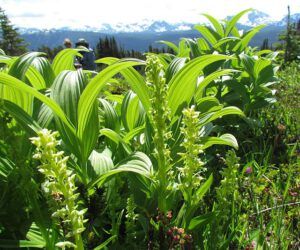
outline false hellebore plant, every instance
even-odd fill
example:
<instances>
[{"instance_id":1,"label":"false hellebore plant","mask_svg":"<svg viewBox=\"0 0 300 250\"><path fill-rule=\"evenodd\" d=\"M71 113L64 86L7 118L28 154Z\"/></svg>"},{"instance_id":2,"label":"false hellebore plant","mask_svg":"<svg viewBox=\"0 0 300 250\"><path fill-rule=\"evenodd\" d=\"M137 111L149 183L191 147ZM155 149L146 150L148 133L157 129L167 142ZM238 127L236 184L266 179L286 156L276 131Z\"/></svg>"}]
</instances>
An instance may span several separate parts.
<instances>
[{"instance_id":1,"label":"false hellebore plant","mask_svg":"<svg viewBox=\"0 0 300 250\"><path fill-rule=\"evenodd\" d=\"M71 240L56 243L56 246L64 249L67 247L72 247L79 250L84 249L81 234L85 230L84 223L85 221L83 217L86 210L79 210L76 201L79 195L76 191L76 187L74 182L75 176L71 171L67 169L67 164L68 156L64 157L64 152L56 149L59 143L56 139L58 132L52 132L46 129L42 129L38 134L38 137L31 138L32 143L37 147L33 158L40 160L41 164L38 168L41 173L45 175L46 179L43 186L46 194L49 198L49 205L53 211L52 216L54 219L62 228L66 238ZM75 244L71 241L75 239Z\"/></svg>"}]
</instances>

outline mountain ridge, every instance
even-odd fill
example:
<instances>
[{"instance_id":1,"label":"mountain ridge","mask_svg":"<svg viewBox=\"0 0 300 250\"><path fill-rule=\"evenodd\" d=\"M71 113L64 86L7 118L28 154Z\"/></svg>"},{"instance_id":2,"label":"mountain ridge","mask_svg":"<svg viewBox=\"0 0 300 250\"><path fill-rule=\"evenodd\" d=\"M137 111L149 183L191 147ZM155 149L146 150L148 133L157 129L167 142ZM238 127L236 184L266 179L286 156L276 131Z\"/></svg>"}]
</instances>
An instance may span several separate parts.
<instances>
[{"instance_id":1,"label":"mountain ridge","mask_svg":"<svg viewBox=\"0 0 300 250\"><path fill-rule=\"evenodd\" d=\"M178 43L181 37L193 38L201 36L197 31L193 29L195 24L183 22L172 24L162 20L154 21L148 20L144 20L138 23L119 25L104 24L98 29L88 26L83 29L73 29L69 27L65 27L54 29L46 29L42 30L36 29L21 29L20 32L25 41L29 43L29 48L32 50L36 50L44 45L51 48L62 45L64 39L67 37L76 42L78 39L83 37L89 41L91 47L95 47L100 38L104 38L106 36L114 36L119 45L120 45L127 50L137 50L142 52L147 51L149 45L157 48L164 46L156 42L160 40L165 40ZM268 24L252 39L251 46L261 46L264 39L268 39L270 44L277 42L279 34L283 33L286 28L286 17L279 20L273 20L268 14L258 11L252 11L245 16L237 26L239 30L248 30L261 24ZM300 19L300 13L291 15L291 21L294 22Z\"/></svg>"},{"instance_id":2,"label":"mountain ridge","mask_svg":"<svg viewBox=\"0 0 300 250\"><path fill-rule=\"evenodd\" d=\"M20 34L30 34L40 32L59 31L57 30L68 31L84 31L101 33L114 34L119 33L142 32L156 32L158 33L167 31L169 32L173 31L192 30L196 23L180 22L174 23L170 23L164 20L149 20L145 19L138 22L128 23L121 24L123 23L111 24L105 23L94 26L85 25L77 28L64 26L59 28L47 29L29 28L19 27ZM254 27L263 24L281 27L286 25L287 21L287 16L283 17L282 19L276 20L266 13L258 10L253 10L242 17L239 23L240 25L244 25L250 27ZM300 13L296 13L291 16L291 21L294 22L298 21L300 18ZM208 20L199 23L201 24L209 24ZM228 19L232 16L228 16L224 19Z\"/></svg>"}]
</instances>

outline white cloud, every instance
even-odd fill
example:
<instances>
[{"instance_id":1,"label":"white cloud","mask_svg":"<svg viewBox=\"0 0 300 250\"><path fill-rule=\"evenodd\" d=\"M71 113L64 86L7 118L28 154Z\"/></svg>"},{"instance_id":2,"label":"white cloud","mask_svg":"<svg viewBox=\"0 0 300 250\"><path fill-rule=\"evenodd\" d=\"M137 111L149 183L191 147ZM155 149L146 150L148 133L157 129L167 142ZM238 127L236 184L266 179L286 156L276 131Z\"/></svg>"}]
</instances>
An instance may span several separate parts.
<instances>
[{"instance_id":1,"label":"white cloud","mask_svg":"<svg viewBox=\"0 0 300 250\"><path fill-rule=\"evenodd\" d=\"M27 27L48 28L68 26L75 27L80 27L87 26L98 27L104 23L116 24L121 22L126 23L140 22L145 19L162 20L170 22L201 22L201 18L200 13L208 13L219 18L224 18L228 15L232 15L247 8L253 8L258 9L269 14L275 18L280 18L287 13L287 5L290 5L292 12L300 12L300 5L295 3L295 0L185 0L181 1L169 0L84 0L86 1L71 0L0 0L0 5L6 12L14 24L20 27Z\"/></svg>"}]
</instances>

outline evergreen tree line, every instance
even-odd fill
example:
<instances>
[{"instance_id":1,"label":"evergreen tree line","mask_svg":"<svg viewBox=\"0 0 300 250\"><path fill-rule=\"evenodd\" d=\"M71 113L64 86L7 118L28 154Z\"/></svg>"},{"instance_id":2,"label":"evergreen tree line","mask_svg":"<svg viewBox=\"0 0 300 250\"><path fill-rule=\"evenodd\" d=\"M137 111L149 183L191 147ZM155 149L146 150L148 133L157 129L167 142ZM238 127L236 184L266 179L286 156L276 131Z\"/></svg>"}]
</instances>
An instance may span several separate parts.
<instances>
[{"instance_id":1,"label":"evergreen tree line","mask_svg":"<svg viewBox=\"0 0 300 250\"><path fill-rule=\"evenodd\" d=\"M24 40L20 36L17 28L13 27L4 10L0 7L0 43L1 53L5 53L9 55L14 56L22 54L26 52L27 50L27 45Z\"/></svg>"}]
</instances>

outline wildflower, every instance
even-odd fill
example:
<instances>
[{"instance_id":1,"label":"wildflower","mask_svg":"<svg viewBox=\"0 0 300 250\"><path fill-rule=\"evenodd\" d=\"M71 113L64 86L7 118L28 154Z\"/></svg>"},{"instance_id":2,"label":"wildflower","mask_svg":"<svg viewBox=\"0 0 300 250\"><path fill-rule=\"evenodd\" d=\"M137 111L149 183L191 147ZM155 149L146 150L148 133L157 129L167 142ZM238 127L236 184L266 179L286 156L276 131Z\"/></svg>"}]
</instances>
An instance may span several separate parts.
<instances>
[{"instance_id":1,"label":"wildflower","mask_svg":"<svg viewBox=\"0 0 300 250\"><path fill-rule=\"evenodd\" d=\"M253 171L252 167L247 167L245 171L246 174L251 174Z\"/></svg>"},{"instance_id":2,"label":"wildflower","mask_svg":"<svg viewBox=\"0 0 300 250\"><path fill-rule=\"evenodd\" d=\"M83 245L81 237L81 234L85 229L83 225L85 221L83 216L86 210L78 210L78 206L76 204L76 200L79 195L76 191L75 181L75 175L67 169L67 163L68 157L64 157L64 151L57 151L56 146L58 146L59 142L56 138L58 134L57 132L52 132L46 129L44 129L38 132L38 137L30 138L33 144L37 147L33 158L40 160L41 164L37 169L46 176L46 180L43 185L43 189L49 198L50 205L54 211L51 217L57 219L59 225L63 225L63 231L67 232L65 236L67 238L75 238L76 245L69 241L59 242L55 245L63 249L67 247L78 247L79 249L83 249Z\"/></svg>"}]
</instances>

